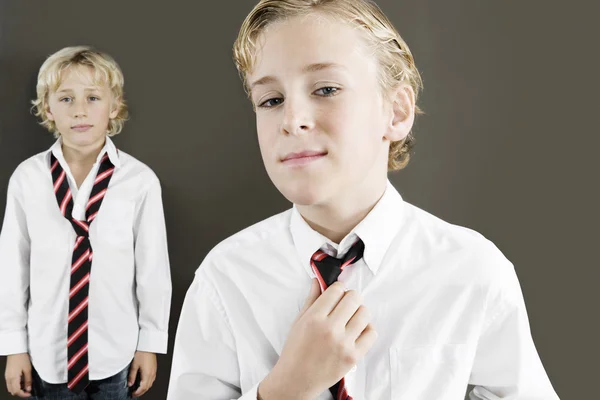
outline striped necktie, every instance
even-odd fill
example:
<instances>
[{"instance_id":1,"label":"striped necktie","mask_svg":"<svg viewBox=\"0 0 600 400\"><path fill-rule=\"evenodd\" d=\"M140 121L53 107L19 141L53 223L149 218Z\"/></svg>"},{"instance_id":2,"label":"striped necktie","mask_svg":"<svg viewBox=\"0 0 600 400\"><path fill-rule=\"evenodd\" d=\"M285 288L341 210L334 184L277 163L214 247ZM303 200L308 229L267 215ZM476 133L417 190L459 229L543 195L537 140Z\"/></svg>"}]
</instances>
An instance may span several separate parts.
<instances>
[{"instance_id":1,"label":"striped necktie","mask_svg":"<svg viewBox=\"0 0 600 400\"><path fill-rule=\"evenodd\" d=\"M89 227L96 217L101 205L114 170L113 166L106 153L102 158L86 208L85 220L81 221L72 217L73 201L71 190L66 177L66 173L56 158L51 154L50 168L54 185L54 190L61 214L70 222L77 235L72 255L70 281L67 348L68 357L68 380L67 385L70 390L76 393L82 392L89 383L88 348L88 302L89 284L93 254L92 248L89 240Z\"/></svg>"},{"instance_id":2,"label":"striped necktie","mask_svg":"<svg viewBox=\"0 0 600 400\"><path fill-rule=\"evenodd\" d=\"M311 259L311 266L319 282L322 292L337 280L344 268L358 261L363 257L364 249L364 243L359 238L352 246L343 258L339 259L331 256L320 250L314 253ZM345 383L345 378L343 378L329 389L335 400L354 400L348 393Z\"/></svg>"}]
</instances>

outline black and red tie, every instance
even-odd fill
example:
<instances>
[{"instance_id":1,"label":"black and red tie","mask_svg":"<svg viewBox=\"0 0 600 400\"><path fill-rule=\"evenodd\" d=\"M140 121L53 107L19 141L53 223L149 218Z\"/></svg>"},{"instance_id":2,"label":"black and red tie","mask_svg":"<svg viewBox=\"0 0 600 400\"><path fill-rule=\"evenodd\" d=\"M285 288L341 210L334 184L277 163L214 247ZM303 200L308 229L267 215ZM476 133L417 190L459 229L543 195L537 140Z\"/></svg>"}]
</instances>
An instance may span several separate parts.
<instances>
[{"instance_id":1,"label":"black and red tie","mask_svg":"<svg viewBox=\"0 0 600 400\"><path fill-rule=\"evenodd\" d=\"M343 258L339 259L331 256L320 250L314 253L311 259L311 266L319 282L322 292L337 280L344 268L358 261L363 257L364 249L364 243L359 238L352 246ZM335 400L354 400L348 393L345 383L345 378L343 378L329 389Z\"/></svg>"},{"instance_id":2,"label":"black and red tie","mask_svg":"<svg viewBox=\"0 0 600 400\"><path fill-rule=\"evenodd\" d=\"M77 235L73 250L70 277L70 283L67 344L68 348L68 380L67 385L70 390L76 393L82 392L89 383L88 348L88 302L89 284L93 254L92 248L89 240L89 227L96 217L101 205L114 170L113 165L106 154L103 157L86 207L85 220L81 221L72 217L73 201L71 190L64 170L52 153L50 164L55 194L61 214L70 222Z\"/></svg>"}]
</instances>

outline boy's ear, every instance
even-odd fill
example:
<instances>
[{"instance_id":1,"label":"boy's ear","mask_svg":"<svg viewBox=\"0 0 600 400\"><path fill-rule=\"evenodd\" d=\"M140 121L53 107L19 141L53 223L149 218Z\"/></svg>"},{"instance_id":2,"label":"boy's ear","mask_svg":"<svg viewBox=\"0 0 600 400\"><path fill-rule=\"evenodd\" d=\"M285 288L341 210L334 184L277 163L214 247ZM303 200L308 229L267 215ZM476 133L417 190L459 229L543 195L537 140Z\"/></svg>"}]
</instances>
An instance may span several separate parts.
<instances>
[{"instance_id":1,"label":"boy's ear","mask_svg":"<svg viewBox=\"0 0 600 400\"><path fill-rule=\"evenodd\" d=\"M54 121L54 117L51 111L50 112L50 108L47 104L45 107L45 109L46 115L48 120L53 121Z\"/></svg>"},{"instance_id":2,"label":"boy's ear","mask_svg":"<svg viewBox=\"0 0 600 400\"><path fill-rule=\"evenodd\" d=\"M411 86L405 84L400 86L392 92L391 99L391 109L392 113L385 138L391 142L399 141L405 139L411 131L414 122L415 112L415 93Z\"/></svg>"},{"instance_id":3,"label":"boy's ear","mask_svg":"<svg viewBox=\"0 0 600 400\"><path fill-rule=\"evenodd\" d=\"M109 118L112 119L116 118L119 113L120 109L120 98L114 98L111 107L111 111L109 115Z\"/></svg>"}]
</instances>

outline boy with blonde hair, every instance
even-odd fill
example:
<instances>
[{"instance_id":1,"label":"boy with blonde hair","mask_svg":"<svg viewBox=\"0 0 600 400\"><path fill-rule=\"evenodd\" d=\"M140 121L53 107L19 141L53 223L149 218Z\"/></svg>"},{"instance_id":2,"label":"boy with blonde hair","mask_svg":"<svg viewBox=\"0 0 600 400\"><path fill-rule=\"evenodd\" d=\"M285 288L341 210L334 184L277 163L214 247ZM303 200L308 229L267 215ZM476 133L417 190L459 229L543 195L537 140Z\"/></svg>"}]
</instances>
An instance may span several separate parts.
<instances>
[{"instance_id":1,"label":"boy with blonde hair","mask_svg":"<svg viewBox=\"0 0 600 400\"><path fill-rule=\"evenodd\" d=\"M258 139L265 167L275 186L294 206L289 210L243 230L216 246L203 261L187 294L177 331L168 399L261 399L265 400L326 399L395 399L420 400L463 399L468 385L475 385L471 399L557 399L532 342L522 294L512 265L493 244L475 232L445 222L404 201L387 179L387 172L406 166L413 141L411 134L421 81L409 48L380 9L369 0L261 0L246 18L234 46L234 58L256 113Z\"/></svg>"},{"instance_id":2,"label":"boy with blonde hair","mask_svg":"<svg viewBox=\"0 0 600 400\"><path fill-rule=\"evenodd\" d=\"M165 226L159 180L150 168L130 155L117 149L110 138L121 131L128 114L123 92L123 74L113 58L88 46L66 47L50 56L40 68L34 109L41 122L57 139L51 148L24 161L15 170L9 181L6 208L0 239L0 355L8 355L5 376L9 393L23 398L120 400L140 396L150 388L156 375L156 353L166 353L171 284Z\"/></svg>"}]
</instances>

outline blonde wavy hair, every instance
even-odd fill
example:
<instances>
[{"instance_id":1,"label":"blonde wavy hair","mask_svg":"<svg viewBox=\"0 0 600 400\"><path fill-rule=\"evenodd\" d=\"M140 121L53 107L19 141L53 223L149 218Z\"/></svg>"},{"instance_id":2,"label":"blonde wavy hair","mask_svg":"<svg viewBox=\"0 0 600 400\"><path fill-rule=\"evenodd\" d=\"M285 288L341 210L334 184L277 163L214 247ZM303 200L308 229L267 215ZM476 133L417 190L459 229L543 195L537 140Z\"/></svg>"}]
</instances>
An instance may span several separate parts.
<instances>
[{"instance_id":1,"label":"blonde wavy hair","mask_svg":"<svg viewBox=\"0 0 600 400\"><path fill-rule=\"evenodd\" d=\"M242 25L233 47L233 56L236 67L242 79L246 93L250 95L247 79L247 74L251 72L255 61L256 45L258 37L269 24L296 16L305 16L314 12L320 12L337 18L361 29L379 62L379 81L383 94L389 98L391 91L403 84L409 84L415 94L415 103L422 88L422 81L410 49L380 8L372 0L261 0L248 15ZM414 145L415 139L411 131L405 139L391 143L388 160L388 170L398 170L404 168L410 160L410 150ZM422 114L421 109L415 105L415 114Z\"/></svg>"},{"instance_id":2,"label":"blonde wavy hair","mask_svg":"<svg viewBox=\"0 0 600 400\"><path fill-rule=\"evenodd\" d=\"M32 113L41 119L40 124L53 133L55 137L59 137L61 133L57 130L55 122L48 119L48 98L50 93L56 91L61 84L66 71L73 67L84 66L92 68L94 75L94 84L106 84L111 90L119 111L115 119L110 119L107 132L108 136L113 136L121 132L124 123L128 118L128 108L124 98L124 79L123 74L119 66L113 58L107 54L96 50L88 46L76 46L61 49L47 58L40 68L36 87L37 99L33 100Z\"/></svg>"}]
</instances>

